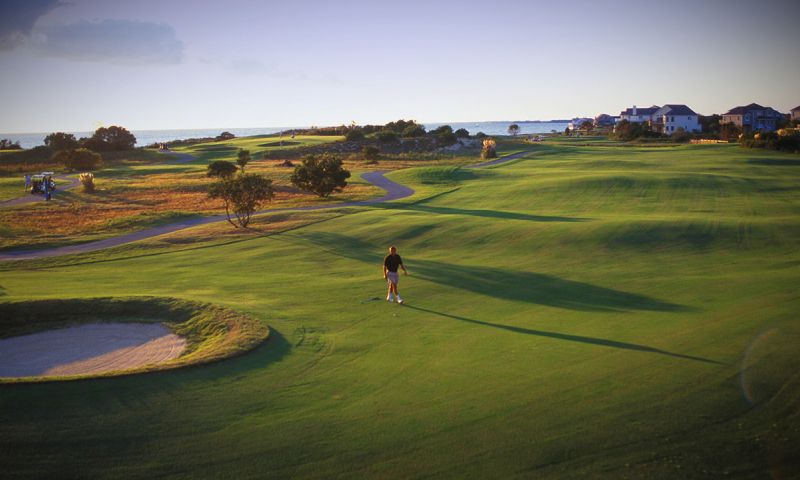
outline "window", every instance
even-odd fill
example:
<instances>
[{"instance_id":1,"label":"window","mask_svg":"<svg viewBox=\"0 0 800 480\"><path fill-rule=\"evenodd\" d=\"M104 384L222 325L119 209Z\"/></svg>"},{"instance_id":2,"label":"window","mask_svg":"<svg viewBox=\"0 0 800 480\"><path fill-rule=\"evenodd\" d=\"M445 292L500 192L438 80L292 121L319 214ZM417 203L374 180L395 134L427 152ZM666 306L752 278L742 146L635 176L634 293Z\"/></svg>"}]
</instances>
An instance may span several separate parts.
<instances>
[{"instance_id":1,"label":"window","mask_svg":"<svg viewBox=\"0 0 800 480\"><path fill-rule=\"evenodd\" d=\"M690 117L689 115L687 118L688 121L691 121L692 119L691 115Z\"/></svg>"},{"instance_id":2,"label":"window","mask_svg":"<svg viewBox=\"0 0 800 480\"><path fill-rule=\"evenodd\" d=\"M671 122L674 122L675 121L675 117L673 117L675 116L671 117Z\"/></svg>"}]
</instances>

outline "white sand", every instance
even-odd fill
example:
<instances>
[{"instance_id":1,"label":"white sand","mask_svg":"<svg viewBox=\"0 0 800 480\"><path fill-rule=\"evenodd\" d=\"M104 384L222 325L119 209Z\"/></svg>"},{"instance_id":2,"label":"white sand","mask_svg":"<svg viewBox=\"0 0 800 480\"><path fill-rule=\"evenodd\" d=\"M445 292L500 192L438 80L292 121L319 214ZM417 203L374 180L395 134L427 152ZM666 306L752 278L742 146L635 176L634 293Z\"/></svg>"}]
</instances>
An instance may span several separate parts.
<instances>
[{"instance_id":1,"label":"white sand","mask_svg":"<svg viewBox=\"0 0 800 480\"><path fill-rule=\"evenodd\" d=\"M0 377L52 376L94 374L131 369L147 365L162 363L180 356L186 346L185 339L172 333L165 326L155 323L111 323L107 324L88 324L4 339L0 339Z\"/></svg>"}]
</instances>

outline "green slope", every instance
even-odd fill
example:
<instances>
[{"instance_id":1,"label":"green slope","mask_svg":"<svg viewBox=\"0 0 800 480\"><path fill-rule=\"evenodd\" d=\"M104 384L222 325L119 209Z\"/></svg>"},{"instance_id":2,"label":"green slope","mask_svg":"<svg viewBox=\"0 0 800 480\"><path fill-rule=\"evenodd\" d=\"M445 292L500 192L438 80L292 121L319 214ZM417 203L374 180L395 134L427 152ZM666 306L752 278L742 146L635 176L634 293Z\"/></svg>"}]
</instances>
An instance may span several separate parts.
<instances>
[{"instance_id":1,"label":"green slope","mask_svg":"<svg viewBox=\"0 0 800 480\"><path fill-rule=\"evenodd\" d=\"M425 168L395 172L391 177L419 189L409 201L372 207L289 232L202 249L38 269L35 263L2 264L2 301L44 297L160 295L220 303L262 319L272 328L269 342L250 355L207 367L120 379L0 388L0 461L13 476L284 478L584 478L790 478L798 472L800 381L798 374L800 249L800 171L795 156L747 151L727 146L638 148L568 144L536 146L525 160L486 169ZM380 261L388 244L397 244L411 274L400 281L408 306L387 305Z\"/></svg>"}]
</instances>

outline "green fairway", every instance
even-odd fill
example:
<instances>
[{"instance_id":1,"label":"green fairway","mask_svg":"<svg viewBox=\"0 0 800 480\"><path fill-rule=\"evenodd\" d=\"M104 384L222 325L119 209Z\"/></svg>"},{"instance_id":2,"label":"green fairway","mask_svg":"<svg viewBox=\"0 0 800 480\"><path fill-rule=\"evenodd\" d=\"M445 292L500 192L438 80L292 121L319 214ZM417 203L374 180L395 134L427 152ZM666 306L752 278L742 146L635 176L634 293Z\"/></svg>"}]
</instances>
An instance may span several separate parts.
<instances>
[{"instance_id":1,"label":"green fairway","mask_svg":"<svg viewBox=\"0 0 800 480\"><path fill-rule=\"evenodd\" d=\"M426 167L396 171L386 176L418 191L407 200L356 209L282 232L191 249L183 245L145 249L128 258L116 251L95 253L64 263L0 262L0 302L50 298L163 296L218 304L261 320L270 328L269 340L249 354L207 366L121 378L32 385L0 385L0 465L9 477L210 478L797 478L800 471L800 349L800 166L795 155L742 149L732 145L633 147L592 139L503 146L509 151L530 150L528 157L488 168ZM380 262L389 244L397 245L411 275L400 278L400 290L408 305L387 304ZM254 160L272 146L235 145L252 149ZM187 150L207 161L221 152L197 150Z\"/></svg>"}]
</instances>

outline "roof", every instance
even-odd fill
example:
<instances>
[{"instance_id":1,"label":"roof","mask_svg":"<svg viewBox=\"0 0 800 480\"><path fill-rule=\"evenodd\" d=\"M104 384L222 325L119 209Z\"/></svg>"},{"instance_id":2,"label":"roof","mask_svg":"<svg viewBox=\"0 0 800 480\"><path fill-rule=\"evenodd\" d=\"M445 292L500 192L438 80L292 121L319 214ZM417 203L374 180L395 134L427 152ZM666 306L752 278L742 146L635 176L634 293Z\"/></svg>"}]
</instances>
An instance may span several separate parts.
<instances>
[{"instance_id":1,"label":"roof","mask_svg":"<svg viewBox=\"0 0 800 480\"><path fill-rule=\"evenodd\" d=\"M739 106L732 109L725 113L725 115L738 115L743 114L749 111L756 110L764 110L764 107L755 103L752 103L746 106Z\"/></svg>"},{"instance_id":2,"label":"roof","mask_svg":"<svg viewBox=\"0 0 800 480\"><path fill-rule=\"evenodd\" d=\"M655 113L660 108L654 104L652 107L644 108L636 108L636 115L651 115ZM627 116L633 115L633 108L629 108L619 114L622 115L629 115Z\"/></svg>"},{"instance_id":3,"label":"roof","mask_svg":"<svg viewBox=\"0 0 800 480\"><path fill-rule=\"evenodd\" d=\"M799 110L800 110L800 106L799 106L797 107L796 107L790 110L792 112Z\"/></svg>"},{"instance_id":4,"label":"roof","mask_svg":"<svg viewBox=\"0 0 800 480\"><path fill-rule=\"evenodd\" d=\"M692 115L696 116L698 114L687 106L682 104L668 104L660 108L656 113L657 116L666 115L672 115L687 116Z\"/></svg>"}]
</instances>

